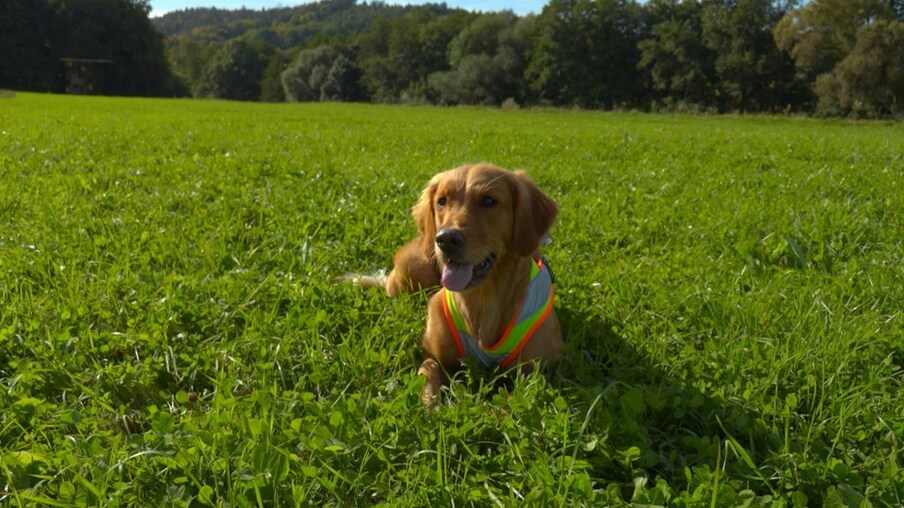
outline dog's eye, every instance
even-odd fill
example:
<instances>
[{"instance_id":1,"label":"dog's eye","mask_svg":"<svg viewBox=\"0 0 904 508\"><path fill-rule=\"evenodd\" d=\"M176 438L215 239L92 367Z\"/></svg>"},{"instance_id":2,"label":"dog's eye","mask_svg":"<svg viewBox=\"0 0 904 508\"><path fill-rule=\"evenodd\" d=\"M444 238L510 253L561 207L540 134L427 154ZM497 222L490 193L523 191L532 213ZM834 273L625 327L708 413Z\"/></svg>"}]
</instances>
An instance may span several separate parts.
<instances>
[{"instance_id":1,"label":"dog's eye","mask_svg":"<svg viewBox=\"0 0 904 508\"><path fill-rule=\"evenodd\" d=\"M482 198L480 202L483 207L488 208L492 207L497 204L497 202L493 197L489 196L486 196Z\"/></svg>"},{"instance_id":2,"label":"dog's eye","mask_svg":"<svg viewBox=\"0 0 904 508\"><path fill-rule=\"evenodd\" d=\"M441 207L445 207L447 204L447 198L445 197L440 197L437 201L437 206Z\"/></svg>"}]
</instances>

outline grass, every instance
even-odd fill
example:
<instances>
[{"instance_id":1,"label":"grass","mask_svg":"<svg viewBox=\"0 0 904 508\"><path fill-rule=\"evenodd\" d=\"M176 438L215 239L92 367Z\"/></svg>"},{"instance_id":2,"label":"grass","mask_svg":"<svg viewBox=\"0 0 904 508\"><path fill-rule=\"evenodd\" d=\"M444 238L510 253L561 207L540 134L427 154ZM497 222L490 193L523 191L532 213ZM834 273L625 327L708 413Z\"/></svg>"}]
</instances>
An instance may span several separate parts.
<instances>
[{"instance_id":1,"label":"grass","mask_svg":"<svg viewBox=\"0 0 904 508\"><path fill-rule=\"evenodd\" d=\"M904 503L904 197L904 125L783 118L705 117L318 104L280 105L22 95L0 102L0 501L10 505L74 506L441 505L895 506ZM339 273L387 268L394 249L415 232L408 212L424 182L436 171L480 159L529 171L563 208L547 255L558 276L557 305L566 338L565 359L557 368L502 384L464 374L433 412L419 406L419 339L424 323L423 294L393 300L329 282Z\"/></svg>"}]
</instances>

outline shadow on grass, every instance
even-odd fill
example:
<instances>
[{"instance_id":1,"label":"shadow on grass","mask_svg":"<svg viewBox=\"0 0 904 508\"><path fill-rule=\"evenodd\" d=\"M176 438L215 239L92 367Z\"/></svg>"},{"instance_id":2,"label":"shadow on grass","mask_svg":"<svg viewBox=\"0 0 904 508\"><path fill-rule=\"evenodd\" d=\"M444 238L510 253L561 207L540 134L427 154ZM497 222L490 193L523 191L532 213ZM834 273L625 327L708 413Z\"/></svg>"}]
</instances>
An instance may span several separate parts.
<instances>
[{"instance_id":1,"label":"shadow on grass","mask_svg":"<svg viewBox=\"0 0 904 508\"><path fill-rule=\"evenodd\" d=\"M586 419L585 434L605 438L604 446L597 446L584 457L592 466L597 481L605 485L619 483L626 499L631 499L637 477L645 479L646 489L653 489L658 481L666 483L656 487L674 494L681 491L709 495L717 489L719 498L732 498L744 489L763 497L777 494L767 460L781 451L783 439L767 425L762 416L739 404L708 395L695 386L693 379L655 363L620 334L621 323L591 313L559 308L558 312L565 339L563 361L550 377L552 386L561 391L575 411Z\"/></svg>"}]
</instances>

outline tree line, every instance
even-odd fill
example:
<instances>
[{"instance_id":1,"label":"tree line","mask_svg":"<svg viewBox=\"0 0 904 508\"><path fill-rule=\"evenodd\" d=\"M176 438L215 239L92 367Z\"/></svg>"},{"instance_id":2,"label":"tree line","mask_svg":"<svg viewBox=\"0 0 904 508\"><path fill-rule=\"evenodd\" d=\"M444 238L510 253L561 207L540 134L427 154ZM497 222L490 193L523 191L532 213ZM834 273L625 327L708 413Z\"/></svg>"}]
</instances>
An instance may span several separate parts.
<instances>
[{"instance_id":1,"label":"tree line","mask_svg":"<svg viewBox=\"0 0 904 508\"><path fill-rule=\"evenodd\" d=\"M518 16L509 11L476 13L437 4L413 7L340 0L328 0L296 7L258 11L248 10L188 9L150 20L163 35L171 77L160 78L160 93L243 100L280 101L363 101L395 103L510 105L711 112L800 112L861 117L900 117L904 112L904 0L648 0L550 0L538 15ZM73 0L6 0L13 4L66 6L92 2ZM133 0L97 0L106 3L123 3L146 10L146 2ZM9 87L5 62L0 62L0 85ZM12 84L46 82L22 80Z\"/></svg>"}]
</instances>

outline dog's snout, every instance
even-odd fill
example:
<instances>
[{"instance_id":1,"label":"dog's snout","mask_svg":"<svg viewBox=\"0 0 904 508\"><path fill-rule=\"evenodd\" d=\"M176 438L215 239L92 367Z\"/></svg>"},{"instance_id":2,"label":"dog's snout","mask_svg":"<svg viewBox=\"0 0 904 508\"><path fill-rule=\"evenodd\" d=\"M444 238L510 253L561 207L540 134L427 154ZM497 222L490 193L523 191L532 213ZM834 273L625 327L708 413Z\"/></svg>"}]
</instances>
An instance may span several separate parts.
<instances>
[{"instance_id":1,"label":"dog's snout","mask_svg":"<svg viewBox=\"0 0 904 508\"><path fill-rule=\"evenodd\" d=\"M442 228L437 234L435 238L435 242L442 252L450 256L455 256L461 254L465 246L465 238L461 231L447 228Z\"/></svg>"}]
</instances>

